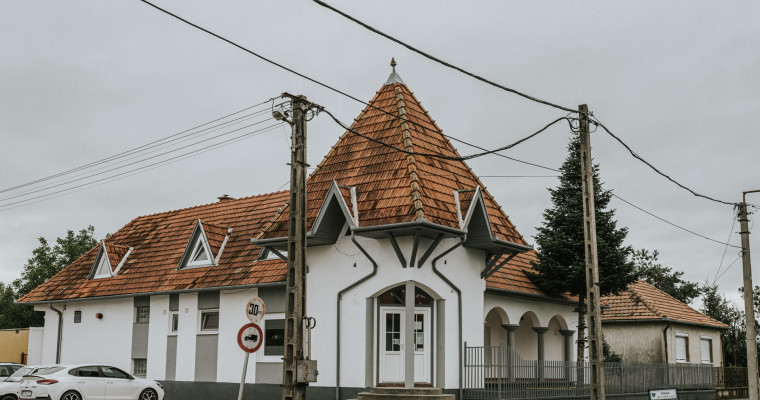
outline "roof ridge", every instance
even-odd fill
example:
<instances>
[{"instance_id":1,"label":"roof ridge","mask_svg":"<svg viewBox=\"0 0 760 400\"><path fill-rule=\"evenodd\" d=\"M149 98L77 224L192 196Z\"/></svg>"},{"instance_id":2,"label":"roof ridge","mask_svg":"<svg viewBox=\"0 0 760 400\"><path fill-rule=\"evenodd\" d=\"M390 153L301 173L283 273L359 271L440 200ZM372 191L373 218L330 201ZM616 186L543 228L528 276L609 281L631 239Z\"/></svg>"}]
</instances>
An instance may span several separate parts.
<instances>
[{"instance_id":1,"label":"roof ridge","mask_svg":"<svg viewBox=\"0 0 760 400\"><path fill-rule=\"evenodd\" d=\"M659 317L666 317L659 312L657 307L655 306L656 302L654 302L645 295L641 293L635 289L634 285L629 285L628 289L634 299L640 301L645 308L654 314Z\"/></svg>"},{"instance_id":2,"label":"roof ridge","mask_svg":"<svg viewBox=\"0 0 760 400\"><path fill-rule=\"evenodd\" d=\"M677 299L663 290L658 288L652 284L640 278L636 283L642 283L646 285L651 289L659 291L662 295L677 303L673 303L679 305L679 307L683 306L687 308L691 312L699 314L706 318L711 320L718 324L725 325L724 323L715 319L711 317L683 302ZM672 318L666 315L662 316L671 319L675 319L677 318ZM628 286L630 287L635 285L633 284Z\"/></svg>"},{"instance_id":3,"label":"roof ridge","mask_svg":"<svg viewBox=\"0 0 760 400\"><path fill-rule=\"evenodd\" d=\"M416 220L425 220L425 214L422 202L420 199L419 177L417 171L416 161L413 154L408 154L406 158L407 166L407 173L410 180L411 196L411 206L414 211ZM413 148L404 99L404 94L401 88L402 83L395 83L394 88L396 103L398 110L398 116L401 120L401 130L402 142L406 151L413 152Z\"/></svg>"},{"instance_id":4,"label":"roof ridge","mask_svg":"<svg viewBox=\"0 0 760 400\"><path fill-rule=\"evenodd\" d=\"M258 194L235 198L223 201L218 201L202 204L187 207L171 210L162 211L154 213L146 214L135 217L132 221L148 217L153 217L164 214L176 213L178 212L185 211L197 208L218 205L223 205L227 206L235 202L253 199L282 193L288 191L284 190L279 190L270 192Z\"/></svg>"}]
</instances>

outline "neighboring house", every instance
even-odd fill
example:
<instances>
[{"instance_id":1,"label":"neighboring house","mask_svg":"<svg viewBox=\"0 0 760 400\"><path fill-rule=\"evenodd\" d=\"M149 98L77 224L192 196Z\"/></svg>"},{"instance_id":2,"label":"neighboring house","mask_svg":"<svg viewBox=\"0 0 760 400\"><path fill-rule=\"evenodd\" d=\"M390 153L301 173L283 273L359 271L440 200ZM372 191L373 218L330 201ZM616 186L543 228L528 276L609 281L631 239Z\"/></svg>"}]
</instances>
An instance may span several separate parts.
<instances>
[{"instance_id":1,"label":"neighboring house","mask_svg":"<svg viewBox=\"0 0 760 400\"><path fill-rule=\"evenodd\" d=\"M25 328L21 329L0 329L0 362L8 362L26 364L28 356L29 332L29 328Z\"/></svg>"},{"instance_id":2,"label":"neighboring house","mask_svg":"<svg viewBox=\"0 0 760 400\"><path fill-rule=\"evenodd\" d=\"M607 296L602 299L610 306L602 313L602 321L605 338L613 351L621 355L624 362L665 363L699 363L723 366L721 331L728 326L699 312L646 282L640 280L628 286L627 290L618 295Z\"/></svg>"},{"instance_id":3,"label":"neighboring house","mask_svg":"<svg viewBox=\"0 0 760 400\"><path fill-rule=\"evenodd\" d=\"M420 383L454 392L461 386L463 342L473 347L502 342L511 344L523 359L573 360L576 316L572 299L542 293L524 274L536 254L465 162L403 153L346 131L308 179L307 315L316 319L310 356L318 362L319 380L309 386L309 398L352 398L367 386ZM61 362L96 362L117 365L135 374L162 381L183 398L208 398L234 395L241 376L244 356L235 339L239 328L247 321L244 311L247 301L256 295L265 301L264 347L252 356L246 379L258 395L278 395L282 377L286 263L276 256L287 248L288 195L285 191L238 199L220 198L220 202L136 218L54 277L19 300L46 313L42 362L55 362L58 353ZM395 71L352 125L352 129L389 145L421 153L458 157L458 153Z\"/></svg>"}]
</instances>

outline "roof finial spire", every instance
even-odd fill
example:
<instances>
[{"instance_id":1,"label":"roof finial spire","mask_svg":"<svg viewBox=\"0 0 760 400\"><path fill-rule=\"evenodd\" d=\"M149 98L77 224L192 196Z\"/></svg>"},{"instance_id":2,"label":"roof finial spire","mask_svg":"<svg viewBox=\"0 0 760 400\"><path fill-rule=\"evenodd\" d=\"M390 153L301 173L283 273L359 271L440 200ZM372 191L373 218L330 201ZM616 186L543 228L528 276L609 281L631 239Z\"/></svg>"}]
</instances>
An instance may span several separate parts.
<instances>
[{"instance_id":1,"label":"roof finial spire","mask_svg":"<svg viewBox=\"0 0 760 400\"><path fill-rule=\"evenodd\" d=\"M401 78L397 73L394 67L398 64L395 62L395 58L392 57L391 63L390 64L392 68L392 72L385 84L388 85L395 83L405 84Z\"/></svg>"}]
</instances>

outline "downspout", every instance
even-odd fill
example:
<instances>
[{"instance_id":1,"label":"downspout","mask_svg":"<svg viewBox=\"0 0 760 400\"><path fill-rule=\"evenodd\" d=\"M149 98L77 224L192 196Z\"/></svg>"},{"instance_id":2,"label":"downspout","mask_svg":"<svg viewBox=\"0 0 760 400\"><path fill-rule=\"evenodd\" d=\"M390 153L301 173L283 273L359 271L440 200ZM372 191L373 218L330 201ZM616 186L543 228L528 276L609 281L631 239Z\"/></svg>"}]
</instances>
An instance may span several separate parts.
<instances>
[{"instance_id":1,"label":"downspout","mask_svg":"<svg viewBox=\"0 0 760 400\"><path fill-rule=\"evenodd\" d=\"M663 335L664 343L663 341L664 346L665 356L664 361L665 359L665 364L668 364L668 341L667 332L671 327L671 323L669 319L667 325L663 330ZM666 316L664 319L668 319Z\"/></svg>"},{"instance_id":2,"label":"downspout","mask_svg":"<svg viewBox=\"0 0 760 400\"><path fill-rule=\"evenodd\" d=\"M460 237L460 241L436 257L431 262L432 268L435 274L439 276L443 280L457 293L458 301L458 349L459 353L458 364L459 379L458 386L459 394L458 398L461 399L463 394L462 387L462 364L463 362L462 357L463 353L462 346L462 313L463 311L461 290L437 269L436 264L437 261L459 247L463 245L465 238L464 236Z\"/></svg>"},{"instance_id":3,"label":"downspout","mask_svg":"<svg viewBox=\"0 0 760 400\"><path fill-rule=\"evenodd\" d=\"M365 276L338 292L336 306L337 310L336 335L336 380L335 399L340 400L340 346L341 342L340 329L340 324L341 320L340 315L341 308L340 305L341 299L343 294L367 280L371 278L377 273L378 265L376 262L358 242L355 238L355 235L352 231L351 240L355 245L373 265L373 269L371 273Z\"/></svg>"},{"instance_id":4,"label":"downspout","mask_svg":"<svg viewBox=\"0 0 760 400\"><path fill-rule=\"evenodd\" d=\"M49 303L49 308L54 311L58 314L58 323L57 336L56 359L56 364L60 364L61 354L62 334L63 318L62 311L58 310L59 309L54 308L52 303Z\"/></svg>"}]
</instances>

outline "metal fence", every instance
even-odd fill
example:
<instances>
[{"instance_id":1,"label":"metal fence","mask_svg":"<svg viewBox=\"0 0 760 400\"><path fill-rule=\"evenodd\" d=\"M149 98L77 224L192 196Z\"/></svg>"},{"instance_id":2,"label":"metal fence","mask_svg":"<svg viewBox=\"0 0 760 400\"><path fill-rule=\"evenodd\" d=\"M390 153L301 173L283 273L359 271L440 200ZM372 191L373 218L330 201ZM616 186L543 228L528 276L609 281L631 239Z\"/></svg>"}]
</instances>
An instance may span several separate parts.
<instances>
[{"instance_id":1,"label":"metal fence","mask_svg":"<svg viewBox=\"0 0 760 400\"><path fill-rule=\"evenodd\" d=\"M583 362L522 360L515 351L505 345L468 347L465 343L465 361L463 377L463 399L514 399L589 396L589 363ZM607 394L642 393L653 387L666 386L677 386L682 390L714 390L717 376L712 365L692 364L609 363L604 363L605 389Z\"/></svg>"}]
</instances>

